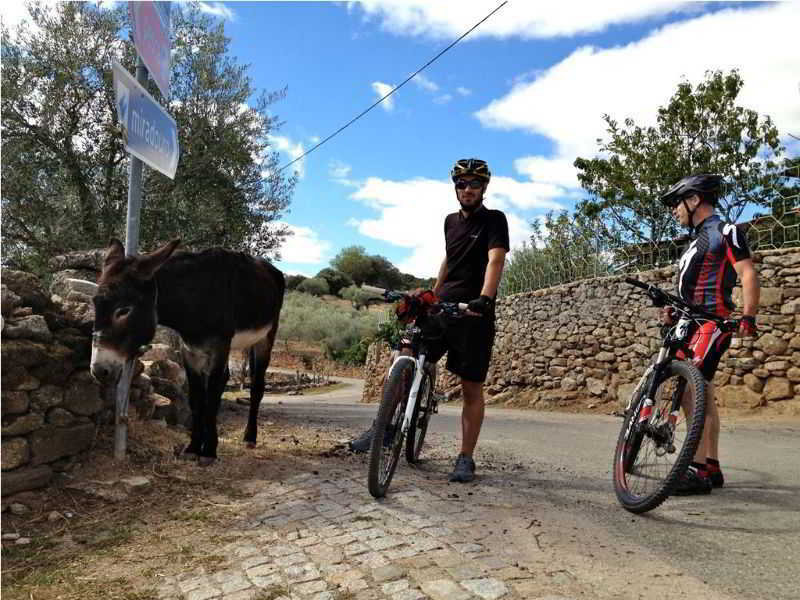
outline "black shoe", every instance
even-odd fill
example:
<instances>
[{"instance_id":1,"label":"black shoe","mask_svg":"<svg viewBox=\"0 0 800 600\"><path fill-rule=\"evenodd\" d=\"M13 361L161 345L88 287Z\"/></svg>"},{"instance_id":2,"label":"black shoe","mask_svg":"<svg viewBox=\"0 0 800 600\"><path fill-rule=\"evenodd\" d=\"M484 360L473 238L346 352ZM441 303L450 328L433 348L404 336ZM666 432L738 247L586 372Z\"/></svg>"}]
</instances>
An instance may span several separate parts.
<instances>
[{"instance_id":1,"label":"black shoe","mask_svg":"<svg viewBox=\"0 0 800 600\"><path fill-rule=\"evenodd\" d=\"M349 450L355 453L363 453L369 451L371 446L374 433L374 422L369 428L356 438L350 441L348 444Z\"/></svg>"},{"instance_id":2,"label":"black shoe","mask_svg":"<svg viewBox=\"0 0 800 600\"><path fill-rule=\"evenodd\" d=\"M449 477L449 481L454 482L469 482L474 479L475 463L472 458L463 454L459 454L458 456L453 470Z\"/></svg>"},{"instance_id":3,"label":"black shoe","mask_svg":"<svg viewBox=\"0 0 800 600\"><path fill-rule=\"evenodd\" d=\"M681 478L673 494L678 496L695 495L702 495L711 493L712 489L712 481L707 477L700 477L694 468L689 467L685 473Z\"/></svg>"},{"instance_id":4,"label":"black shoe","mask_svg":"<svg viewBox=\"0 0 800 600\"><path fill-rule=\"evenodd\" d=\"M720 488L724 486L724 477L722 471L715 471L710 473L709 478L714 488Z\"/></svg>"}]
</instances>

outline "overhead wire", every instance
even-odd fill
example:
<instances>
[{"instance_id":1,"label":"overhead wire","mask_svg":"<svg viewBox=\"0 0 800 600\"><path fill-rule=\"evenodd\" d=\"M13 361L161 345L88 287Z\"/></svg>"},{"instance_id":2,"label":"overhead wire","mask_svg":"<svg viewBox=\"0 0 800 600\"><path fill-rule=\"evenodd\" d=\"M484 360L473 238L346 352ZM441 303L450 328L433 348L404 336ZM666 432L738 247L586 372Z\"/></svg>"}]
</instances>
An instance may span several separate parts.
<instances>
[{"instance_id":1,"label":"overhead wire","mask_svg":"<svg viewBox=\"0 0 800 600\"><path fill-rule=\"evenodd\" d=\"M371 105L335 131L319 142L311 148L282 167L278 168L279 173L303 158L337 135L389 97L453 47L483 23L491 17L506 4L509 0L504 1L464 33L403 81Z\"/></svg>"}]
</instances>

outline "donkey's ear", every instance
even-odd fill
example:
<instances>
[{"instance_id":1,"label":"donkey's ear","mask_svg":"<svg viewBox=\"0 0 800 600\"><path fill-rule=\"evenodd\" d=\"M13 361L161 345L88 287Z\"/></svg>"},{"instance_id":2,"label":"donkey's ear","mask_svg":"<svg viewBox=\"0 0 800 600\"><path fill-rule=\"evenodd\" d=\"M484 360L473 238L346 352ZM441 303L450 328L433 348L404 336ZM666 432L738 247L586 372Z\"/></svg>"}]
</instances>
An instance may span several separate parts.
<instances>
[{"instance_id":1,"label":"donkey's ear","mask_svg":"<svg viewBox=\"0 0 800 600\"><path fill-rule=\"evenodd\" d=\"M137 263L137 271L143 278L148 279L152 278L156 272L170 257L182 240L176 239L169 242L160 248L148 254L142 256Z\"/></svg>"},{"instance_id":2,"label":"donkey's ear","mask_svg":"<svg viewBox=\"0 0 800 600\"><path fill-rule=\"evenodd\" d=\"M125 255L125 250L123 244L118 239L114 238L110 240L108 248L106 250L103 267L104 268L120 260L124 259Z\"/></svg>"}]
</instances>

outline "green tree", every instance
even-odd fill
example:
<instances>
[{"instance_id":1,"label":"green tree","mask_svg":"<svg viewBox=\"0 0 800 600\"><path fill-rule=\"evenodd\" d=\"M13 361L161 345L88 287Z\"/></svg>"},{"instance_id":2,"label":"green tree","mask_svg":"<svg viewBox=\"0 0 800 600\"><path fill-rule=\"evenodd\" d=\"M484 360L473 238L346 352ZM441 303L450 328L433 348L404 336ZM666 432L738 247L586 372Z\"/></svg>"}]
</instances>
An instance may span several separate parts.
<instances>
[{"instance_id":1,"label":"green tree","mask_svg":"<svg viewBox=\"0 0 800 600\"><path fill-rule=\"evenodd\" d=\"M683 81L665 106L658 108L655 126L643 127L626 118L623 126L607 114L603 116L609 136L607 141L598 140L600 157L592 159L578 157L574 162L582 187L590 193L590 198L579 204L578 211L590 217L600 217L605 226L601 233L633 242L656 242L679 235L679 227L658 200L667 187L688 174L704 172L723 174L727 183L719 208L725 219L736 222L748 204L769 205L774 194L772 185L783 148L780 144L778 131L768 116L762 117L755 111L737 105L736 100L744 83L737 70L725 74L721 71L707 72L704 81L695 87Z\"/></svg>"},{"instance_id":2,"label":"green tree","mask_svg":"<svg viewBox=\"0 0 800 600\"><path fill-rule=\"evenodd\" d=\"M346 274L340 271L330 268L323 268L315 277L326 280L331 294L338 295L342 289L353 285L353 280Z\"/></svg>"},{"instance_id":3,"label":"green tree","mask_svg":"<svg viewBox=\"0 0 800 600\"><path fill-rule=\"evenodd\" d=\"M298 274L299 275L288 275L286 278L286 284L287 290L294 290L304 281L308 278L306 276Z\"/></svg>"},{"instance_id":4,"label":"green tree","mask_svg":"<svg viewBox=\"0 0 800 600\"><path fill-rule=\"evenodd\" d=\"M371 257L367 255L364 247L360 246L349 246L341 250L330 262L331 267L349 276L357 286L362 285L372 272L372 264Z\"/></svg>"},{"instance_id":5,"label":"green tree","mask_svg":"<svg viewBox=\"0 0 800 600\"><path fill-rule=\"evenodd\" d=\"M330 293L330 289L327 281L322 278L309 278L301 282L296 288L298 291L317 296L321 296Z\"/></svg>"},{"instance_id":6,"label":"green tree","mask_svg":"<svg viewBox=\"0 0 800 600\"><path fill-rule=\"evenodd\" d=\"M128 155L123 148L122 130L117 118L111 68L112 57L132 73L135 68L135 49L129 39L130 24L126 4L104 10L89 2L66 2L51 6L36 2L29 5L30 19L37 27L22 25L14 33L2 26L2 193L4 262L20 267L42 269L51 254L106 245L110 236L123 237L127 202ZM173 44L170 98L163 99L152 80L147 87L177 121L181 156L174 181L148 168L144 168L141 242L144 249L171 237L182 237L185 246L197 248L221 245L272 257L288 231L276 222L287 208L296 179L278 174L278 155L269 147L268 136L280 125L270 106L286 92L260 93L254 89L246 67L228 55L229 43L222 24L216 25L193 4L172 11Z\"/></svg>"}]
</instances>

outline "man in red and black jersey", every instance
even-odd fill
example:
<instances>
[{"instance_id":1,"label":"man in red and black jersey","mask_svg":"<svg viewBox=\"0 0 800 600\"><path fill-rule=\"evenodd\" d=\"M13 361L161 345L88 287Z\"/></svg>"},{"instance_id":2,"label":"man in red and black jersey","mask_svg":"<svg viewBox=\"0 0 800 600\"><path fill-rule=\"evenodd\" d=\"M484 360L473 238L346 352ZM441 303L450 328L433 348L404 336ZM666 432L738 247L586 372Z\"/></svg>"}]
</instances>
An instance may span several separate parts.
<instances>
[{"instance_id":1,"label":"man in red and black jersey","mask_svg":"<svg viewBox=\"0 0 800 600\"><path fill-rule=\"evenodd\" d=\"M680 259L678 277L678 294L686 301L722 317L728 317L735 308L731 296L738 277L742 281L743 299L743 315L740 322L739 335L754 336L756 332L755 316L758 310L760 287L745 236L735 225L724 222L714 211L719 196L722 179L720 175L700 174L683 178L661 197L662 202L671 209L674 217L691 231L694 238ZM709 493L713 487L722 487L724 480L719 464L718 449L720 422L715 400L712 380L721 359L731 342L731 333L721 332L714 322L706 322L692 332L688 347L682 355L691 359L707 380L707 400L706 419L702 437L691 466L675 493L682 495ZM664 311L664 322L672 323L671 313ZM687 403L691 401L687 395L685 399Z\"/></svg>"}]
</instances>

